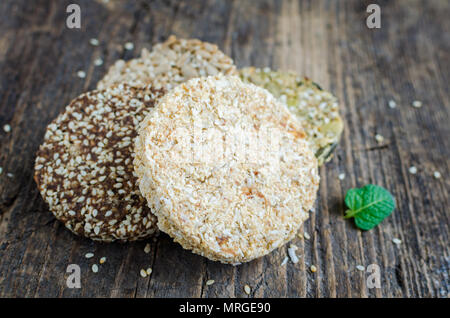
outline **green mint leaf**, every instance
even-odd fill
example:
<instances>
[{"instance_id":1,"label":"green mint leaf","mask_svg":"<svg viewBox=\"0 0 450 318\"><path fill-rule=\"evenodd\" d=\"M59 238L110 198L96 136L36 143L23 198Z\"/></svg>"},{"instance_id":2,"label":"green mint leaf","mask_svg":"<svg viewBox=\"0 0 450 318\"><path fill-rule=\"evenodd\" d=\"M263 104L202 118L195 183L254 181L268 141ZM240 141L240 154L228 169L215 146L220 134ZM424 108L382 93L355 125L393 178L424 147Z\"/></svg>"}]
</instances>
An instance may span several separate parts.
<instances>
[{"instance_id":1,"label":"green mint leaf","mask_svg":"<svg viewBox=\"0 0 450 318\"><path fill-rule=\"evenodd\" d=\"M395 208L395 201L390 192L382 187L370 184L360 188L351 189L346 193L345 202L349 209L346 212L345 218L349 218L354 217L356 226L363 230L369 230L376 226L388 216L390 215Z\"/></svg>"}]
</instances>

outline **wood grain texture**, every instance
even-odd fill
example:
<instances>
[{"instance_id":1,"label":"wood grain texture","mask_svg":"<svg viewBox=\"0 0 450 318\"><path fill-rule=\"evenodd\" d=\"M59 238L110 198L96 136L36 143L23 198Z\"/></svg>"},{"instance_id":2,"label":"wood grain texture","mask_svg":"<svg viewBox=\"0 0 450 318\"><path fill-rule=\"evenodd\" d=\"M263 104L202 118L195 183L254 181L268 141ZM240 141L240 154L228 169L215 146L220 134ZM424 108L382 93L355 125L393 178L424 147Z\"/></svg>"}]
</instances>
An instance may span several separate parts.
<instances>
[{"instance_id":1,"label":"wood grain texture","mask_svg":"<svg viewBox=\"0 0 450 318\"><path fill-rule=\"evenodd\" d=\"M0 179L0 297L248 297L243 290L245 283L252 287L251 297L447 297L450 291L449 224L449 127L450 7L447 1L378 1L382 11L382 28L370 30L365 25L367 1L279 1L275 0L235 1L204 0L194 1L94 1L2 0L0 7L0 125L11 124L11 133L0 131L0 165L3 169ZM236 267L213 262L184 250L165 235L148 240L152 247L149 255L143 252L146 242L127 244L100 244L73 235L54 219L41 198L32 177L35 152L42 141L46 125L77 95L93 88L109 66L118 58L129 59L138 55L140 50L167 38L170 34L198 38L218 44L240 67L249 65L294 70L313 79L339 98L346 127L334 159L321 168L321 182L316 211L303 226L311 239L296 239L292 242L298 246L299 263L279 266L287 254L286 246L265 257ZM368 183L378 184L390 190L397 199L398 209L380 225L369 232L362 232L342 216L345 210L343 199L347 189ZM82 12L82 30L70 30L65 27L66 5L75 2L80 4ZM356 270L356 265L378 264L381 269L381 288L369 289L366 284L367 273ZM82 273L82 289L66 288L66 266L80 264ZM108 257L97 274L89 268L103 256ZM142 278L139 274L140 268L153 267L152 277ZM378 133L385 137L384 146L380 148L373 137ZM133 51L123 50L123 44L130 41L136 45ZM96 67L92 61L99 57L105 60L104 66ZM423 108L410 107L413 100L422 100ZM90 38L98 38L101 44L96 47L89 44ZM77 70L87 71L86 79L76 77ZM408 168L413 165L419 169L416 175L409 174ZM398 107L392 110L387 104L392 98ZM441 171L442 179L432 178L435 170ZM96 256L88 260L83 255L92 251ZM398 237L403 243L398 247L391 241ZM205 286L208 279L216 280L214 285ZM317 267L317 273L310 272L310 264ZM344 180L337 179L340 173L347 174Z\"/></svg>"}]
</instances>

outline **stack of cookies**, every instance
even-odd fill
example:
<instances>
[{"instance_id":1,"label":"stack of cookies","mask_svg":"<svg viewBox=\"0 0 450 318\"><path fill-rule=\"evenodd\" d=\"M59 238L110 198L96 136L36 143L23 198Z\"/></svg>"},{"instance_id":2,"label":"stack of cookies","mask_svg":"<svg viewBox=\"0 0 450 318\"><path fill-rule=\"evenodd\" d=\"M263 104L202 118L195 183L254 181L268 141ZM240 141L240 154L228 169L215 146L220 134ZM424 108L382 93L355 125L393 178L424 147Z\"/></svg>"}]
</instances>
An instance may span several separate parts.
<instances>
[{"instance_id":1,"label":"stack of cookies","mask_svg":"<svg viewBox=\"0 0 450 318\"><path fill-rule=\"evenodd\" d=\"M318 165L328 160L338 142L343 126L339 116L336 98L306 78L298 78L295 74L251 68L237 70L232 60L212 44L193 39L187 40L171 36L166 42L156 45L151 52L144 50L139 58L128 61L117 60L97 86L97 90L85 93L72 101L48 127L36 158L35 179L42 196L55 216L72 232L99 241L132 241L150 237L162 230L185 248L216 261L237 264L263 256L292 239L314 205L319 182Z\"/></svg>"}]
</instances>

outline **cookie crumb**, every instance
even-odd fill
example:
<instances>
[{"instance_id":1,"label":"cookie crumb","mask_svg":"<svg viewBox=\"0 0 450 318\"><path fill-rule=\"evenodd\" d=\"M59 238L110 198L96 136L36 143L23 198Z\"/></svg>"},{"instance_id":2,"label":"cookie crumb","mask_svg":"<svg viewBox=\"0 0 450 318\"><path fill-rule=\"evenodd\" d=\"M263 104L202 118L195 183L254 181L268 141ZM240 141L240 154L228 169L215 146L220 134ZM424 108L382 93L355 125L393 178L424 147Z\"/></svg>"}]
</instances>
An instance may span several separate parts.
<instances>
[{"instance_id":1,"label":"cookie crumb","mask_svg":"<svg viewBox=\"0 0 450 318\"><path fill-rule=\"evenodd\" d=\"M409 172L412 174L416 174L417 172L417 168L415 166L411 166L409 169Z\"/></svg>"}]
</instances>

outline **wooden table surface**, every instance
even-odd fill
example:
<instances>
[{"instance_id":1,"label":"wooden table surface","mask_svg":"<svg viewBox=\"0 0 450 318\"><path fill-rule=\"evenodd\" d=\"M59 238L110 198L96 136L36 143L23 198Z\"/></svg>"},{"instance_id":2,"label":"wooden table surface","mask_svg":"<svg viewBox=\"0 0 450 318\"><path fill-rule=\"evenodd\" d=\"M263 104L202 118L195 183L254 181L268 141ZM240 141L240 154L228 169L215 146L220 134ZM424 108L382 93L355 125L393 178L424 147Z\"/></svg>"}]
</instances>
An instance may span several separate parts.
<instances>
[{"instance_id":1,"label":"wooden table surface","mask_svg":"<svg viewBox=\"0 0 450 318\"><path fill-rule=\"evenodd\" d=\"M0 126L11 125L11 132L0 132L0 297L248 297L242 288L247 284L251 287L251 297L448 297L450 289L449 274L449 128L450 6L448 1L377 1L381 8L381 29L368 29L366 7L373 1L255 1L121 1L1 0L0 5ZM127 244L102 244L75 236L56 221L41 198L32 177L36 150L43 139L45 128L71 100L81 93L93 89L108 67L118 58L130 59L139 55L140 49L164 40L171 34L186 38L193 37L218 44L241 67L251 65L291 70L310 77L339 98L346 128L333 160L320 169L321 181L316 211L303 226L311 239L294 239L301 262L280 265L287 254L286 246L263 258L235 267L213 262L184 250L164 234L153 240ZM394 213L372 231L359 231L351 220L343 219L345 193L349 188L362 186L369 183L385 186L395 196L398 206ZM77 3L81 6L82 30L66 28L66 8L69 3ZM370 274L357 270L356 265L377 264L381 271L381 288L369 288L366 281ZM68 264L78 264L81 269L81 289L71 289L66 286ZM104 256L108 258L97 273L92 273L91 266ZM139 271L150 266L153 270L151 277L141 278ZM125 42L134 42L135 50L124 50ZM384 141L380 146L373 137L377 134L384 136ZM423 102L421 109L410 106L415 99ZM103 66L94 66L94 60L100 57L104 60ZM151 242L151 252L147 255L143 250L147 242ZM91 46L90 38L98 38L100 46ZM88 75L82 79L75 74L82 69ZM387 107L390 99L396 101L397 108ZM417 166L417 174L410 174L409 166ZM94 252L94 258L85 259L86 252ZM441 179L433 177L434 170L441 172ZM215 279L214 285L206 286L206 280ZM395 237L403 242L398 246L392 242ZM310 265L317 266L317 273L310 272ZM345 172L345 180L337 177Z\"/></svg>"}]
</instances>

